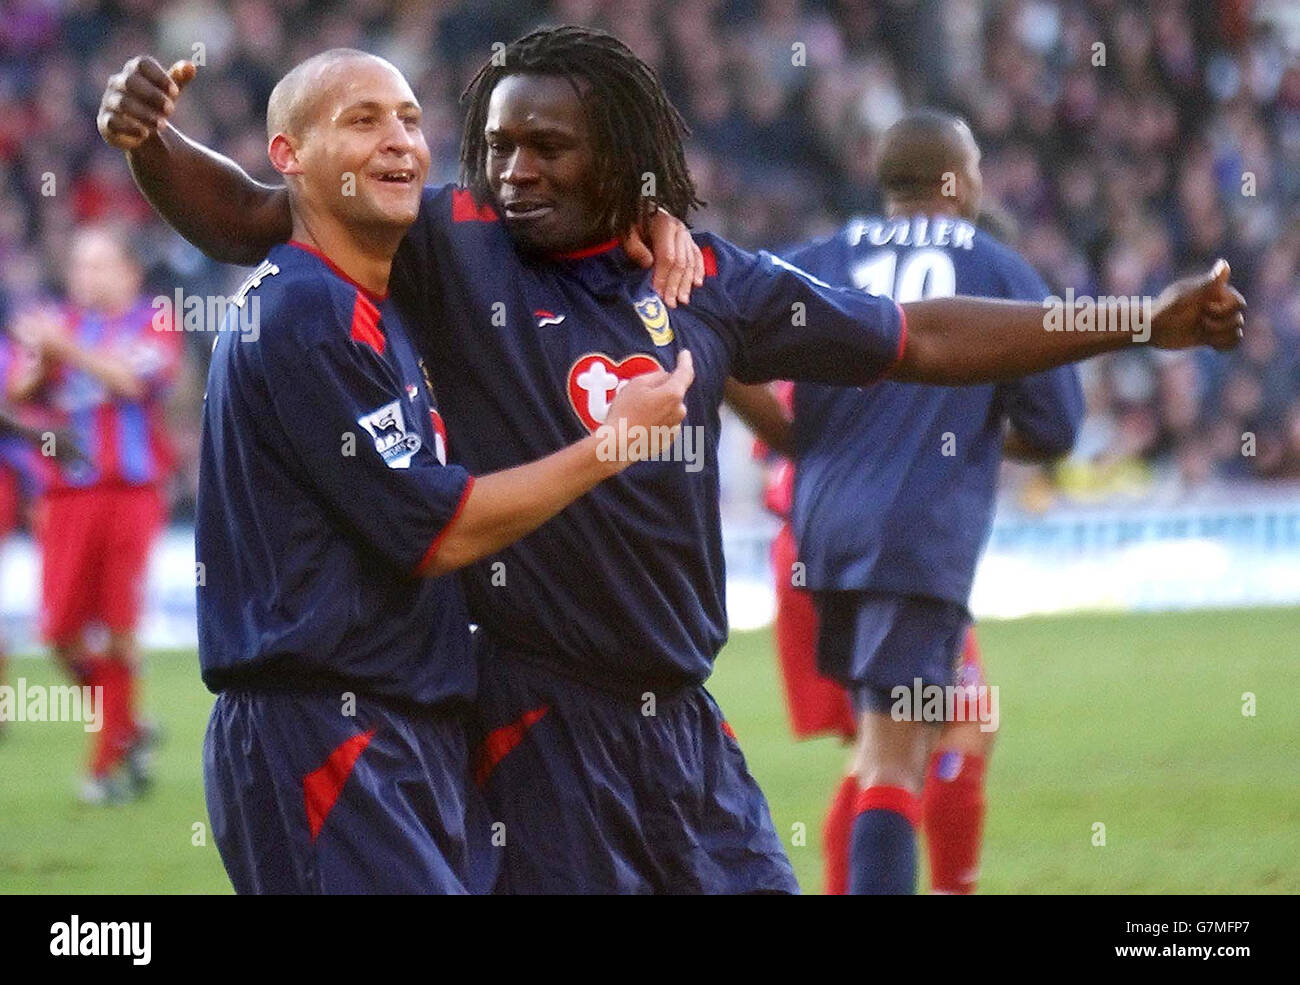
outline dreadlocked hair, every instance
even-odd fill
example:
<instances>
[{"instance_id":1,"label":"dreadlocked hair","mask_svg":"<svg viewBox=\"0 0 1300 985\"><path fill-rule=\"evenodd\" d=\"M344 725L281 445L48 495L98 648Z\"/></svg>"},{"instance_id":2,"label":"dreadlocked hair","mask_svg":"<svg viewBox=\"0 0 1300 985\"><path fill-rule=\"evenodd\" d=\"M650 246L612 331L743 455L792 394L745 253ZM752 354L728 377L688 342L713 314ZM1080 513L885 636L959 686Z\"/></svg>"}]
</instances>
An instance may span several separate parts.
<instances>
[{"instance_id":1,"label":"dreadlocked hair","mask_svg":"<svg viewBox=\"0 0 1300 985\"><path fill-rule=\"evenodd\" d=\"M564 77L574 85L584 106L592 133L601 229L610 236L622 235L660 206L685 222L692 210L703 206L685 162L683 141L690 131L681 115L670 102L655 72L622 43L608 33L575 26L539 29L511 43L484 65L467 86L460 101L467 106L461 142L461 181L479 201L491 201L486 171L488 147L484 132L490 97L498 82L506 76L523 73ZM654 195L643 195L643 176L653 174Z\"/></svg>"}]
</instances>

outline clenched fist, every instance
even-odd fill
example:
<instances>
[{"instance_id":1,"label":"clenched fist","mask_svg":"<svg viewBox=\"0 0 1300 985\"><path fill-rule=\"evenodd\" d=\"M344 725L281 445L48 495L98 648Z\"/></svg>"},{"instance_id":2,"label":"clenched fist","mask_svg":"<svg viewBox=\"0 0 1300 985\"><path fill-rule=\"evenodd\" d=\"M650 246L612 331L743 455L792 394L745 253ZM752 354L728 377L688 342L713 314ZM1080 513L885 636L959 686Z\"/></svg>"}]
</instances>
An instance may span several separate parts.
<instances>
[{"instance_id":1,"label":"clenched fist","mask_svg":"<svg viewBox=\"0 0 1300 985\"><path fill-rule=\"evenodd\" d=\"M604 423L596 432L602 436L618 436L626 442L625 453L619 459L620 468L649 456L653 451L665 452L680 435L681 424L686 414L685 395L694 379L693 359L689 351L683 350L678 356L676 366L671 373L661 370L638 375L623 385L614 398ZM667 441L625 440L630 435L661 436L666 434Z\"/></svg>"},{"instance_id":2,"label":"clenched fist","mask_svg":"<svg viewBox=\"0 0 1300 985\"><path fill-rule=\"evenodd\" d=\"M1180 349L1204 345L1223 351L1235 348L1243 336L1245 299L1229 282L1230 270L1228 263L1220 258L1207 274L1189 277L1175 282L1163 290L1156 300L1152 328L1151 344L1159 348Z\"/></svg>"},{"instance_id":3,"label":"clenched fist","mask_svg":"<svg viewBox=\"0 0 1300 985\"><path fill-rule=\"evenodd\" d=\"M137 56L126 62L122 71L111 76L101 101L97 122L100 134L109 145L124 151L131 151L166 127L182 89L193 79L197 71L195 64L187 60L177 61L168 70L150 56Z\"/></svg>"}]
</instances>

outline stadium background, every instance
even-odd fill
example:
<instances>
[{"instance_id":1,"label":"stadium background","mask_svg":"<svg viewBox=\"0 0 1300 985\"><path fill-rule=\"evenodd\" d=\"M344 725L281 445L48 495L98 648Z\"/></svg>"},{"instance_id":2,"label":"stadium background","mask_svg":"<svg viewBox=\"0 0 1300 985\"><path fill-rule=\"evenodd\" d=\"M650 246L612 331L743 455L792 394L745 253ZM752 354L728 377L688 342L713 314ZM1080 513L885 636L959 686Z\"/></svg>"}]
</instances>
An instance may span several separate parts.
<instances>
[{"instance_id":1,"label":"stadium background","mask_svg":"<svg viewBox=\"0 0 1300 985\"><path fill-rule=\"evenodd\" d=\"M870 178L879 135L905 107L928 102L965 114L984 152L985 191L1019 247L1057 293L1147 295L1171 278L1225 255L1250 306L1246 344L1230 357L1122 352L1084 366L1089 415L1075 455L1053 471L1007 466L997 528L975 592L977 615L1008 616L1076 610L1208 610L1174 615L1092 615L986 623L984 641L1009 728L995 762L986 887L1007 890L1300 890L1294 757L1300 730L1294 704L1300 578L1300 6L1285 2L1043 2L786 0L320 3L9 0L0 14L0 325L31 302L58 295L67 239L78 225L104 219L128 223L148 270L147 294L230 295L243 272L208 261L153 217L118 154L99 142L93 117L107 77L137 52L206 62L181 101L177 125L268 179L262 112L272 84L287 67L324 47L357 46L389 57L411 80L423 105L435 181L455 178L460 89L496 43L544 22L590 23L614 31L658 70L693 129L689 160L708 206L695 223L753 249L827 233L878 203ZM196 755L207 703L194 669L191 517L206 336L194 332L170 414L180 467L172 489L173 527L154 557L144 638L152 646L152 705L171 735L155 800L95 816L74 811L58 762L71 777L80 735L72 726L16 729L0 745L0 889L221 889L212 848L190 847L192 823L203 821ZM765 626L772 605L764 551L774 523L761 512L758 471L743 433L730 421L722 460L733 621L744 628L722 659L716 685L785 831L804 823L809 842L790 849L808 890L816 887L816 827L842 753L828 742L795 746L784 734ZM22 532L4 544L0 612L12 649L35 653L36 557ZM1133 839L1108 854L1088 853L1088 826L1115 810ZM21 661L10 674L50 675L43 661ZM1261 695L1256 719L1240 714L1244 691Z\"/></svg>"}]
</instances>

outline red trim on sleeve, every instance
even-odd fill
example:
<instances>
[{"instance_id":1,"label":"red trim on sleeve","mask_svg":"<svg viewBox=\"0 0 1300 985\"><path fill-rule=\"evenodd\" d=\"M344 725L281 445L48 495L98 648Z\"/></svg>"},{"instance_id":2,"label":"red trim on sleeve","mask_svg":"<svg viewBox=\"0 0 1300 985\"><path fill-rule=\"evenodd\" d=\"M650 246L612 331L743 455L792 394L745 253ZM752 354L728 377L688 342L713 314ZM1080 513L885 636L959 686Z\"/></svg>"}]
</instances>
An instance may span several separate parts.
<instances>
[{"instance_id":1,"label":"red trim on sleeve","mask_svg":"<svg viewBox=\"0 0 1300 985\"><path fill-rule=\"evenodd\" d=\"M859 793L855 806L855 816L870 810L885 810L898 814L908 821L913 828L918 826L920 819L920 802L918 797L906 788L895 786L880 785L868 787Z\"/></svg>"},{"instance_id":2,"label":"red trim on sleeve","mask_svg":"<svg viewBox=\"0 0 1300 985\"><path fill-rule=\"evenodd\" d=\"M701 253L703 258L705 277L717 276L717 261L716 254L712 246L706 245L701 247Z\"/></svg>"},{"instance_id":3,"label":"red trim on sleeve","mask_svg":"<svg viewBox=\"0 0 1300 985\"><path fill-rule=\"evenodd\" d=\"M475 757L475 782L478 787L482 788L501 761L522 742L528 730L550 711L550 706L544 705L526 712L515 721L495 729L487 734Z\"/></svg>"},{"instance_id":4,"label":"red trim on sleeve","mask_svg":"<svg viewBox=\"0 0 1300 985\"><path fill-rule=\"evenodd\" d=\"M353 311L350 332L350 336L353 341L370 345L375 351L382 355L386 346L386 339L379 325L379 311L373 302L360 291L357 292Z\"/></svg>"},{"instance_id":5,"label":"red trim on sleeve","mask_svg":"<svg viewBox=\"0 0 1300 985\"><path fill-rule=\"evenodd\" d=\"M415 570L416 577L423 576L432 562L440 546L453 525L457 522L468 500L475 481L474 476L470 475L454 512L442 529L432 541Z\"/></svg>"},{"instance_id":6,"label":"red trim on sleeve","mask_svg":"<svg viewBox=\"0 0 1300 985\"><path fill-rule=\"evenodd\" d=\"M328 815L333 808L358 759L367 747L376 732L372 729L366 732L351 736L332 751L322 766L305 776L302 782L306 812L311 838L314 843Z\"/></svg>"},{"instance_id":7,"label":"red trim on sleeve","mask_svg":"<svg viewBox=\"0 0 1300 985\"><path fill-rule=\"evenodd\" d=\"M498 222L498 215L490 204L478 205L469 189L463 188L454 188L452 192L452 220L457 223L464 222Z\"/></svg>"},{"instance_id":8,"label":"red trim on sleeve","mask_svg":"<svg viewBox=\"0 0 1300 985\"><path fill-rule=\"evenodd\" d=\"M906 315L900 304L894 302L899 313L900 323L899 339L895 356L885 369L870 382L878 382L889 377L901 362L905 351L908 335L908 328Z\"/></svg>"},{"instance_id":9,"label":"red trim on sleeve","mask_svg":"<svg viewBox=\"0 0 1300 985\"><path fill-rule=\"evenodd\" d=\"M310 244L295 240L290 240L287 245L295 247L316 256L336 275L365 295L374 302L380 303L387 299L388 293L376 294L356 281L340 268L325 254Z\"/></svg>"},{"instance_id":10,"label":"red trim on sleeve","mask_svg":"<svg viewBox=\"0 0 1300 985\"><path fill-rule=\"evenodd\" d=\"M905 351L908 334L908 326L905 312L901 305L895 302L899 312L900 320L900 333L896 355L893 362L890 367L891 371L901 361Z\"/></svg>"}]
</instances>

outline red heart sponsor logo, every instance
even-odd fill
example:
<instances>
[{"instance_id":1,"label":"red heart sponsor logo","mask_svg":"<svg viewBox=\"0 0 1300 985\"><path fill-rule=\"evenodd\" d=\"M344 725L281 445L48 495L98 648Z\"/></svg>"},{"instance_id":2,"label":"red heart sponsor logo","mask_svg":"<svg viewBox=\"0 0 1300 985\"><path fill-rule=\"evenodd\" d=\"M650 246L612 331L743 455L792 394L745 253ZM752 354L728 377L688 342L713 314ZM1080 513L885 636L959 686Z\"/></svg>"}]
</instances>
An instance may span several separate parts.
<instances>
[{"instance_id":1,"label":"red heart sponsor logo","mask_svg":"<svg viewBox=\"0 0 1300 985\"><path fill-rule=\"evenodd\" d=\"M644 354L634 354L618 362L603 353L586 354L575 362L568 375L568 394L572 407L588 431L594 431L604 422L616 394L623 384L637 376L664 368L655 358Z\"/></svg>"}]
</instances>

